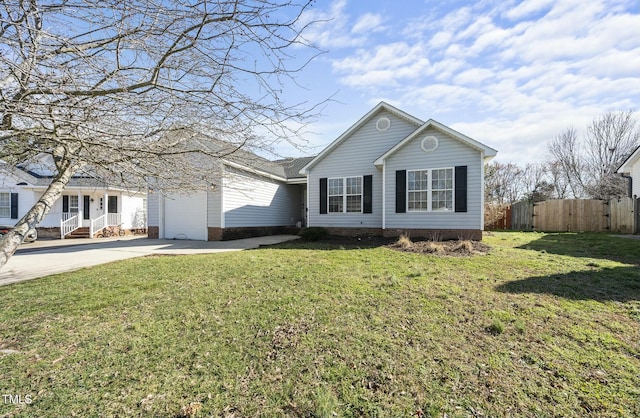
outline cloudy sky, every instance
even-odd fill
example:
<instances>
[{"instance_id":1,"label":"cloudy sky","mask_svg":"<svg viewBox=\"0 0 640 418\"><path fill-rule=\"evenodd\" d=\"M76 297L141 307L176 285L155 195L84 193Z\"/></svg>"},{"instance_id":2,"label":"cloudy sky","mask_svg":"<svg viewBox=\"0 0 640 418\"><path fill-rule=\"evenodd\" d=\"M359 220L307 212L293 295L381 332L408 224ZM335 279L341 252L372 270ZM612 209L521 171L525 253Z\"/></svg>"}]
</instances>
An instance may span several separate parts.
<instances>
[{"instance_id":1,"label":"cloudy sky","mask_svg":"<svg viewBox=\"0 0 640 418\"><path fill-rule=\"evenodd\" d=\"M640 2L636 0L487 0L473 1L451 0L324 0L316 3L304 19L321 21L306 32L306 37L327 52L316 59L300 76L298 82L308 89L305 95L312 102L335 94L318 121L308 128L313 132L306 136L316 153L347 129L382 99L423 120L432 118L498 150L499 161L522 163L541 161L546 155L546 142L570 126L582 133L590 121L608 111L640 109ZM287 154L301 154L288 149Z\"/></svg>"}]
</instances>

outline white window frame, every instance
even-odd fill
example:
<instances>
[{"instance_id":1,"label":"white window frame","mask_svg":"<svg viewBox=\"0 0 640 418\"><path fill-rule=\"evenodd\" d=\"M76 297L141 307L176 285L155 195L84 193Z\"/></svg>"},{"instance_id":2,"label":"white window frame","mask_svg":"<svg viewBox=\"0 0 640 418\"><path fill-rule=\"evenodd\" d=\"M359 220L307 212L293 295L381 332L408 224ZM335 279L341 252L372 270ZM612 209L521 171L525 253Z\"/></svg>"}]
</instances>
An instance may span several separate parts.
<instances>
[{"instance_id":1,"label":"white window frame","mask_svg":"<svg viewBox=\"0 0 640 418\"><path fill-rule=\"evenodd\" d=\"M429 206L433 212L453 212L455 207L454 205L455 193L454 194L455 188L454 182L455 180L455 170L452 168L439 168L437 169L432 169L430 172L430 180L429 185L431 190L429 196L431 200ZM433 171L451 171L451 187L439 188L435 189L433 186ZM433 195L437 192L451 192L451 208L433 208ZM437 180L446 182L446 177L444 180ZM445 198L445 202L447 201Z\"/></svg>"},{"instance_id":2,"label":"white window frame","mask_svg":"<svg viewBox=\"0 0 640 418\"><path fill-rule=\"evenodd\" d=\"M336 213L363 213L364 185L363 176L349 176L347 177L335 177L327 179L327 214ZM360 196L360 203L359 210L355 211L349 211L347 206L348 196ZM358 179L359 183L359 193L347 193L347 179ZM338 196L342 196L342 211L331 211L331 197L336 197ZM338 194L331 194L330 191L331 190L330 183L337 180L341 181L341 189L342 193Z\"/></svg>"},{"instance_id":3,"label":"white window frame","mask_svg":"<svg viewBox=\"0 0 640 418\"><path fill-rule=\"evenodd\" d=\"M406 189L406 206L408 212L421 212L428 211L430 207L430 198L429 200L430 193L429 186L431 178L430 170L422 169L418 170L407 170ZM421 173L426 171L427 177L425 181L426 189L416 189L410 190L410 180L409 182L410 173ZM425 203L427 204L426 208L410 208L410 200L409 198L412 193L420 194L425 193L427 198ZM421 203L424 200L420 200Z\"/></svg>"},{"instance_id":4,"label":"white window frame","mask_svg":"<svg viewBox=\"0 0 640 418\"><path fill-rule=\"evenodd\" d=\"M441 167L443 168L423 169L419 169L407 170L406 175L406 185L405 189L406 207L407 212L429 212L452 213L454 212L455 204L455 169L452 167ZM427 192L427 209L409 209L409 172L422 172L427 171L427 190L411 190L411 192ZM451 174L451 188L441 189L434 189L432 184L433 180L433 171L450 170ZM451 209L446 208L434 209L433 206L433 193L440 191L451 191Z\"/></svg>"},{"instance_id":5,"label":"white window frame","mask_svg":"<svg viewBox=\"0 0 640 418\"><path fill-rule=\"evenodd\" d=\"M11 192L4 191L0 191L0 195L7 195L7 203L8 203L5 207L5 205L0 206L0 218L10 218L11 216ZM7 216L3 216L1 209L2 210L3 210L6 209L6 212Z\"/></svg>"},{"instance_id":6,"label":"white window frame","mask_svg":"<svg viewBox=\"0 0 640 418\"><path fill-rule=\"evenodd\" d=\"M78 195L68 195L68 212L66 213L71 213L75 214L79 213L80 201ZM76 198L76 205L72 207L72 199ZM76 210L74 212L72 208Z\"/></svg>"}]
</instances>

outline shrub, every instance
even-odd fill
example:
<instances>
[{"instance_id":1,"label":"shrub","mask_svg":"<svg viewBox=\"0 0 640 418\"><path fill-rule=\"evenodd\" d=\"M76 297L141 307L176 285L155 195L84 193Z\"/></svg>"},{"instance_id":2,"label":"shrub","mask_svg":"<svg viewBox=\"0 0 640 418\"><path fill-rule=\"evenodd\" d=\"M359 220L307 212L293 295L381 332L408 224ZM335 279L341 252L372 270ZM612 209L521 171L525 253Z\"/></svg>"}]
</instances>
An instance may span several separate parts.
<instances>
[{"instance_id":1,"label":"shrub","mask_svg":"<svg viewBox=\"0 0 640 418\"><path fill-rule=\"evenodd\" d=\"M311 227L302 229L299 233L303 240L310 241L317 241L325 238L329 236L328 232L325 228L319 227Z\"/></svg>"},{"instance_id":2,"label":"shrub","mask_svg":"<svg viewBox=\"0 0 640 418\"><path fill-rule=\"evenodd\" d=\"M403 234L401 234L396 243L399 246L404 249L411 248L413 244L411 240L407 235Z\"/></svg>"}]
</instances>

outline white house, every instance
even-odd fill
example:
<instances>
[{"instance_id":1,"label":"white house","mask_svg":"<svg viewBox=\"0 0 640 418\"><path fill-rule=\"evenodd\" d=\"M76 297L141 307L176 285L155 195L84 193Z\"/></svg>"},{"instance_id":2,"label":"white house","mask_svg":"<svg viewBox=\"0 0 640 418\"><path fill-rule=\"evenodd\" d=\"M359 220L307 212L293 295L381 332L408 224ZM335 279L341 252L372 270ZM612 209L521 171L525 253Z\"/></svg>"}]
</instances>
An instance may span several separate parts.
<instances>
[{"instance_id":1,"label":"white house","mask_svg":"<svg viewBox=\"0 0 640 418\"><path fill-rule=\"evenodd\" d=\"M73 176L65 189L61 198L57 200L37 229L39 238L91 237L105 227L117 227L127 230L146 228L146 193L127 191L109 185L98 179L86 176ZM51 182L51 173L34 167L26 168L10 168L6 166L0 166L0 225L14 225L35 204Z\"/></svg>"},{"instance_id":2,"label":"white house","mask_svg":"<svg viewBox=\"0 0 640 418\"><path fill-rule=\"evenodd\" d=\"M166 196L156 192L149 193L148 220L150 237L216 240L279 232L296 225L327 228L331 233L354 235L362 234L394 236L407 231L413 236L429 236L435 234L444 239L462 237L480 239L483 228L484 186L484 165L497 154L495 150L434 120L423 121L382 101L315 157L271 162L246 152L233 153L216 168L222 181L214 187L204 185L199 192Z\"/></svg>"},{"instance_id":3,"label":"white house","mask_svg":"<svg viewBox=\"0 0 640 418\"><path fill-rule=\"evenodd\" d=\"M617 172L625 176L630 177L631 185L630 189L631 193L631 197L635 196L640 198L640 147L638 147L622 164L618 169Z\"/></svg>"}]
</instances>

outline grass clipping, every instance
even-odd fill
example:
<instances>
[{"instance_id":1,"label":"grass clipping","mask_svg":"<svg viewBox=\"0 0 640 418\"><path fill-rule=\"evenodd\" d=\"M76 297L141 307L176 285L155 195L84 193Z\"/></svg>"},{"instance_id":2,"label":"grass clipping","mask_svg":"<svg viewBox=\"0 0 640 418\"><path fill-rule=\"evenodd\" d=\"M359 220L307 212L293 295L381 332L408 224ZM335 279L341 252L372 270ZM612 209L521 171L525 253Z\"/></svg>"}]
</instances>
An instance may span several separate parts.
<instances>
[{"instance_id":1,"label":"grass clipping","mask_svg":"<svg viewBox=\"0 0 640 418\"><path fill-rule=\"evenodd\" d=\"M388 247L399 251L433 255L440 256L464 256L483 255L488 253L490 247L482 242L467 240L437 241L419 241L413 242L407 235L401 235L395 243L389 245Z\"/></svg>"}]
</instances>

